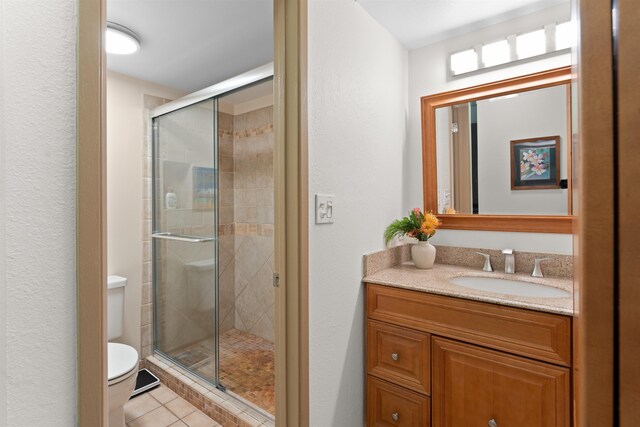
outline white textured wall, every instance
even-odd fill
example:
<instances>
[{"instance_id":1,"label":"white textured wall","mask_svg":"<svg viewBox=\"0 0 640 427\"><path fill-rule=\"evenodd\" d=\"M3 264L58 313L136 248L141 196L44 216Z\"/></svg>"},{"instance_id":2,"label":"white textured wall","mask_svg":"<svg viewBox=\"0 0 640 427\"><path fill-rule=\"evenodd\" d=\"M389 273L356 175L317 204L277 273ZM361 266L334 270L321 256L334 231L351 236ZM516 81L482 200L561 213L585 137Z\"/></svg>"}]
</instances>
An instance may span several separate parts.
<instances>
[{"instance_id":1,"label":"white textured wall","mask_svg":"<svg viewBox=\"0 0 640 427\"><path fill-rule=\"evenodd\" d=\"M311 0L309 6L309 96L310 290L310 426L350 427L362 425L364 410L363 307L362 254L383 248L382 233L385 227L401 214L403 156L405 137L408 56L406 50L353 0ZM330 225L314 225L314 193L335 194L335 223Z\"/></svg>"},{"instance_id":2,"label":"white textured wall","mask_svg":"<svg viewBox=\"0 0 640 427\"><path fill-rule=\"evenodd\" d=\"M143 254L143 205L143 149L145 120L144 115L143 94L151 95L170 99L181 97L185 93L110 71L107 76L107 226L108 274L125 276L128 280L125 292L125 311L124 334L118 341L133 346L140 354L141 334L141 293Z\"/></svg>"},{"instance_id":3,"label":"white textured wall","mask_svg":"<svg viewBox=\"0 0 640 427\"><path fill-rule=\"evenodd\" d=\"M51 426L69 427L76 423L76 368L75 199L76 150L75 146L76 50L76 2L68 0L0 0L0 98L1 102L0 135L0 305L0 425L14 427Z\"/></svg>"},{"instance_id":4,"label":"white textured wall","mask_svg":"<svg viewBox=\"0 0 640 427\"><path fill-rule=\"evenodd\" d=\"M530 62L526 62L488 72L484 72L465 77L450 79L447 74L447 56L450 52L467 48L480 43L493 41L506 35L524 32L552 22L562 22L570 19L569 3L547 9L458 37L411 51L409 55L409 93L408 144L405 153L403 211L423 206L422 177L420 97L536 72L571 64L571 55L567 54ZM442 230L434 238L434 243L468 247L497 248L512 247L517 250L525 250L558 253L571 253L572 243L572 235L490 232Z\"/></svg>"}]
</instances>

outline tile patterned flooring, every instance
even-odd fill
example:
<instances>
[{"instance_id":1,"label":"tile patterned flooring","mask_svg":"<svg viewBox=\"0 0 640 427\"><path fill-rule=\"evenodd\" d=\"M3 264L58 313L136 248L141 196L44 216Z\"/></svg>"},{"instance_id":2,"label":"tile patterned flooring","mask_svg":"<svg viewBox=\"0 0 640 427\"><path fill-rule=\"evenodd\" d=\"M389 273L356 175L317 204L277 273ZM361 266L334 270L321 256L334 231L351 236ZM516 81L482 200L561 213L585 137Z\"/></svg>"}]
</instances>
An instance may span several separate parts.
<instances>
[{"instance_id":1,"label":"tile patterned flooring","mask_svg":"<svg viewBox=\"0 0 640 427\"><path fill-rule=\"evenodd\" d=\"M220 425L164 385L160 385L150 391L137 396L131 399L124 406L126 427L219 427Z\"/></svg>"},{"instance_id":2,"label":"tile patterned flooring","mask_svg":"<svg viewBox=\"0 0 640 427\"><path fill-rule=\"evenodd\" d=\"M271 414L275 414L274 344L269 341L255 335L236 329L232 329L220 334L220 381L227 389L266 411ZM177 359L190 370L208 378L215 378L215 368L213 348L213 339L208 339L182 349L178 352L174 353L173 357Z\"/></svg>"}]
</instances>

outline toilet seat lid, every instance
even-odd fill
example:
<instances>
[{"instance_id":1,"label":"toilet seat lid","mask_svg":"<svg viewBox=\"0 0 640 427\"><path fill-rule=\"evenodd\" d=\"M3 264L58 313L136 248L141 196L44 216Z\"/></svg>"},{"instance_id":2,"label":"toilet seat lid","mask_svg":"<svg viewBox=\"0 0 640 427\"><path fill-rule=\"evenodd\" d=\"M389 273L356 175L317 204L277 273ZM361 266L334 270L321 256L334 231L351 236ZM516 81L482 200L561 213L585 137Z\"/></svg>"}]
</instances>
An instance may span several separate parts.
<instances>
[{"instance_id":1,"label":"toilet seat lid","mask_svg":"<svg viewBox=\"0 0 640 427\"><path fill-rule=\"evenodd\" d=\"M124 344L116 343L108 343L108 379L109 381L119 377L129 372L138 366L138 352L132 347Z\"/></svg>"}]
</instances>

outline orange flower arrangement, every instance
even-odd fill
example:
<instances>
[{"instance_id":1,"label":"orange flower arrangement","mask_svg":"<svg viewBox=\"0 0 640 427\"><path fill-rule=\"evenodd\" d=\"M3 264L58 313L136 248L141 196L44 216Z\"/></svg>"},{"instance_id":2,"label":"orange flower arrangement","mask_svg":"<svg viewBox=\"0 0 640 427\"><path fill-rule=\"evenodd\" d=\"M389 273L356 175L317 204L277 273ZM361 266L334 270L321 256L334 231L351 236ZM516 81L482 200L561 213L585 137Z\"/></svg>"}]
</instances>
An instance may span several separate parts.
<instances>
[{"instance_id":1,"label":"orange flower arrangement","mask_svg":"<svg viewBox=\"0 0 640 427\"><path fill-rule=\"evenodd\" d=\"M415 238L421 241L427 241L436 233L436 229L440 226L441 222L432 212L424 213L418 208L415 208L409 212L409 216L403 218L395 221L387 227L384 233L385 243L387 243L395 237L405 235Z\"/></svg>"}]
</instances>

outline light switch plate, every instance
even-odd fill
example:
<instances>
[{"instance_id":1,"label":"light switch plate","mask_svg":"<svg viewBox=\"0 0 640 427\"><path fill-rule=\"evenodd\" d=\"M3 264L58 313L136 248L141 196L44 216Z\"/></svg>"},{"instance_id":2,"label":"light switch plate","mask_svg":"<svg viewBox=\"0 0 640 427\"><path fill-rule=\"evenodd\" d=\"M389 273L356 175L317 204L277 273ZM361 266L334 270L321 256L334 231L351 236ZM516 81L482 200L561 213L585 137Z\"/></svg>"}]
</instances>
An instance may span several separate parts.
<instances>
[{"instance_id":1,"label":"light switch plate","mask_svg":"<svg viewBox=\"0 0 640 427\"><path fill-rule=\"evenodd\" d=\"M315 194L315 208L316 224L328 224L334 222L334 195L327 195Z\"/></svg>"}]
</instances>

